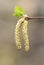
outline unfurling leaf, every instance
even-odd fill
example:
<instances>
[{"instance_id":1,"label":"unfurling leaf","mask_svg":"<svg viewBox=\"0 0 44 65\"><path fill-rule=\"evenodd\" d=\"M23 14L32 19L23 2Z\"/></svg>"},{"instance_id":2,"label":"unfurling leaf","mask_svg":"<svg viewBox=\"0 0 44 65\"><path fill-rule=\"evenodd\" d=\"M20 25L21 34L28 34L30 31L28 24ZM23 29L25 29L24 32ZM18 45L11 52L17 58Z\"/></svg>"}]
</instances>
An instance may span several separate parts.
<instances>
[{"instance_id":1,"label":"unfurling leaf","mask_svg":"<svg viewBox=\"0 0 44 65\"><path fill-rule=\"evenodd\" d=\"M23 16L25 12L20 6L16 6L14 9L14 11L13 16L22 17Z\"/></svg>"}]
</instances>

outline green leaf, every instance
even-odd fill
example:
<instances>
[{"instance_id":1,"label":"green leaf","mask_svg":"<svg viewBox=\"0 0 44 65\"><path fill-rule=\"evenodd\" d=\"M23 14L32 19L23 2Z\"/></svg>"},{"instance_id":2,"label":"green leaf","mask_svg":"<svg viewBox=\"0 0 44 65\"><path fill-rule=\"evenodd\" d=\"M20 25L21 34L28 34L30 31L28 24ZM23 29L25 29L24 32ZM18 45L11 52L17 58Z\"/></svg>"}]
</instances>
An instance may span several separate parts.
<instances>
[{"instance_id":1,"label":"green leaf","mask_svg":"<svg viewBox=\"0 0 44 65\"><path fill-rule=\"evenodd\" d=\"M25 12L20 6L16 6L14 9L13 17L14 16L20 17L23 16Z\"/></svg>"}]
</instances>

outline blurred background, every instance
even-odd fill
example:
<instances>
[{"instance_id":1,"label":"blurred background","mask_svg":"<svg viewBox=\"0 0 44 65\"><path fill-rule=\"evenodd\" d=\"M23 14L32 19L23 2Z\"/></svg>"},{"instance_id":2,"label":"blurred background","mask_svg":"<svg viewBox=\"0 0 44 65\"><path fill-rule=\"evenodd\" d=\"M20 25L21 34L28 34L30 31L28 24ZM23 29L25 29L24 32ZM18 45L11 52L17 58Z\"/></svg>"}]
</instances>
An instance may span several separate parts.
<instances>
[{"instance_id":1,"label":"blurred background","mask_svg":"<svg viewBox=\"0 0 44 65\"><path fill-rule=\"evenodd\" d=\"M0 0L0 65L44 65L44 20L39 19L35 20L30 20L28 26L28 34L30 42L30 51L27 53L25 52L24 47L19 51L17 49L15 45L15 40L14 36L16 35L14 35L15 29L16 23L17 25L18 18L13 16L12 13L13 15L13 10L15 6L21 6L25 11L28 16L34 16L32 17L36 16L34 17L39 16L44 16L44 0ZM23 42L22 43L23 45Z\"/></svg>"}]
</instances>

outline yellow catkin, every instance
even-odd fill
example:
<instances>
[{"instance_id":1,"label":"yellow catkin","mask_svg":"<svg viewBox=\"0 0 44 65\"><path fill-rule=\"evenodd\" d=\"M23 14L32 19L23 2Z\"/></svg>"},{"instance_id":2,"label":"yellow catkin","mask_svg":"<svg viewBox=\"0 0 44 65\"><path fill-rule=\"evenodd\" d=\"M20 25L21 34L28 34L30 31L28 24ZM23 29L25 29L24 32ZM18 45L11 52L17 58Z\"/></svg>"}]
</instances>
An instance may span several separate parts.
<instances>
[{"instance_id":1,"label":"yellow catkin","mask_svg":"<svg viewBox=\"0 0 44 65\"><path fill-rule=\"evenodd\" d=\"M15 38L17 49L21 49L21 45L20 36L20 29L21 25L24 20L24 18L21 18L16 25L15 32Z\"/></svg>"},{"instance_id":2,"label":"yellow catkin","mask_svg":"<svg viewBox=\"0 0 44 65\"><path fill-rule=\"evenodd\" d=\"M25 19L22 25L24 27L22 29L24 41L25 51L28 52L29 50L29 41L27 31L27 27L28 21L26 20Z\"/></svg>"}]
</instances>

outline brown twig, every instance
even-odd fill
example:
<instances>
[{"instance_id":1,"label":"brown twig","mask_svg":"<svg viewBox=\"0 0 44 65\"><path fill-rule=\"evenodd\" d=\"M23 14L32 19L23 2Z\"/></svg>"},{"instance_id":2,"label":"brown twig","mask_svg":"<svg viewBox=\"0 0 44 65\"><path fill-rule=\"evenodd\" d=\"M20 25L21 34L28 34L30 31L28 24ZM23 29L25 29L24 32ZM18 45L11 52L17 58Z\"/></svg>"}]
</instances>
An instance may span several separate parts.
<instances>
[{"instance_id":1,"label":"brown twig","mask_svg":"<svg viewBox=\"0 0 44 65\"><path fill-rule=\"evenodd\" d=\"M25 19L27 20L38 19L44 19L44 17L32 17L26 16Z\"/></svg>"}]
</instances>

